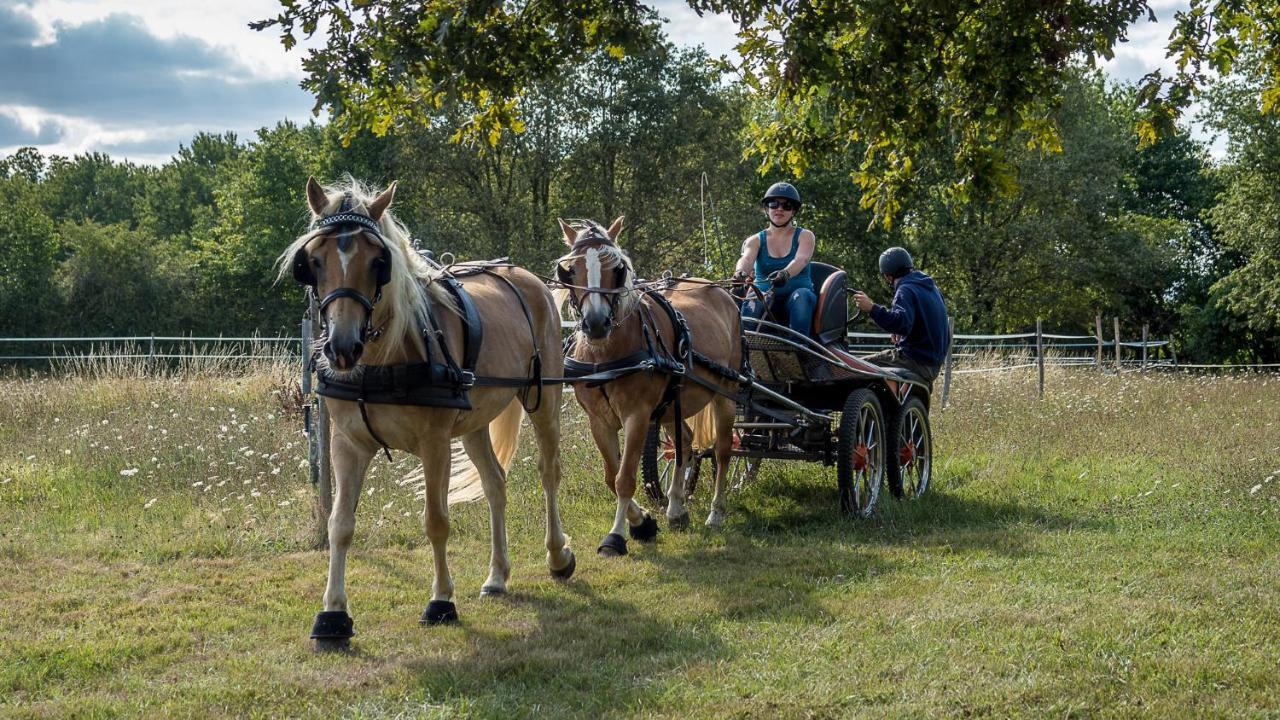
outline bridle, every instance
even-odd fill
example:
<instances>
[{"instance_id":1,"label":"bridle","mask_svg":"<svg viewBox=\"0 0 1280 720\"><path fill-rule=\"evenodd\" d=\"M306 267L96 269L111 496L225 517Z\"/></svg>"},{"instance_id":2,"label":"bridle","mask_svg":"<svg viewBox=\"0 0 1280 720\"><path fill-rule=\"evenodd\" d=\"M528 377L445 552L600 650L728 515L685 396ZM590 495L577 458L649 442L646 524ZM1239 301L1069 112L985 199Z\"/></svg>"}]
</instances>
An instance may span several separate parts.
<instances>
[{"instance_id":1,"label":"bridle","mask_svg":"<svg viewBox=\"0 0 1280 720\"><path fill-rule=\"evenodd\" d=\"M339 250L349 250L355 234L361 231L368 232L377 238L382 245L382 254L377 263L376 285L374 295L370 298L353 287L343 286L330 291L319 301L319 312L322 324L327 325L326 308L339 298L349 298L360 304L365 309L365 319L360 338L361 342L367 342L372 334L376 338L372 325L374 308L381 298L383 285L389 284L392 258L387 243L376 220L367 215L351 210L352 196L348 192L343 198L338 212L324 216L316 222L315 232L333 229L346 230L338 235ZM309 257L305 245L296 251L293 261L294 277L298 282L316 290L318 281L309 264Z\"/></svg>"},{"instance_id":2,"label":"bridle","mask_svg":"<svg viewBox=\"0 0 1280 720\"><path fill-rule=\"evenodd\" d=\"M592 229L582 238L576 241L571 249L571 254L561 258L556 265L557 280L560 285L570 290L569 296L570 304L579 319L579 330L584 330L585 316L582 311L581 305L588 295L595 294L605 296L609 309L609 330L617 328L620 323L617 310L619 299L625 294L631 292L632 288L626 287L629 271L625 263L620 262L614 269L615 287L609 288L577 285L573 283L573 270L566 261L575 261L582 258L589 245L613 245L610 241L597 230Z\"/></svg>"}]
</instances>

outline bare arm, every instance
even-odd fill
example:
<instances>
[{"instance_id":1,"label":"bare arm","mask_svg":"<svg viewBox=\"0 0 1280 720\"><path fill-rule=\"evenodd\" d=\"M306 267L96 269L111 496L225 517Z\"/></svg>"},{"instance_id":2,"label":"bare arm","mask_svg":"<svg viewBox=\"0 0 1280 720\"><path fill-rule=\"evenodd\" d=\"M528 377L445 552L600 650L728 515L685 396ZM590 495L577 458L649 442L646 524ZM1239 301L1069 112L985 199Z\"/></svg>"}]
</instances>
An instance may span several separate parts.
<instances>
[{"instance_id":1,"label":"bare arm","mask_svg":"<svg viewBox=\"0 0 1280 720\"><path fill-rule=\"evenodd\" d=\"M758 235L751 235L744 240L742 246L742 253L735 267L735 273L740 273L750 277L753 273L755 260L759 250L759 239Z\"/></svg>"},{"instance_id":2,"label":"bare arm","mask_svg":"<svg viewBox=\"0 0 1280 720\"><path fill-rule=\"evenodd\" d=\"M811 259L815 250L816 244L816 236L810 231L806 229L801 231L796 254L791 263L786 266L785 270L790 277L793 277L804 269Z\"/></svg>"}]
</instances>

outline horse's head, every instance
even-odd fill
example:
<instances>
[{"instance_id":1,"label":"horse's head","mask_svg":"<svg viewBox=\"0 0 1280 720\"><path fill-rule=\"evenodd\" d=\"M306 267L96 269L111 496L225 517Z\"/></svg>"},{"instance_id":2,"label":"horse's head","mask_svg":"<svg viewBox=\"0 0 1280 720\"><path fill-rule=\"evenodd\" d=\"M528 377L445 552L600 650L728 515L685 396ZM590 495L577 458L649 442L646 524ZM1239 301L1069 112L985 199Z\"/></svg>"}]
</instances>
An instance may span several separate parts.
<instances>
[{"instance_id":1,"label":"horse's head","mask_svg":"<svg viewBox=\"0 0 1280 720\"><path fill-rule=\"evenodd\" d=\"M558 220L570 252L556 261L556 273L558 281L569 290L571 304L581 317L580 329L589 339L597 340L605 338L626 312L634 277L629 259L615 243L622 230L624 219L620 216L606 229L592 221L570 223Z\"/></svg>"},{"instance_id":2,"label":"horse's head","mask_svg":"<svg viewBox=\"0 0 1280 720\"><path fill-rule=\"evenodd\" d=\"M308 203L313 214L312 229L297 248L292 259L293 275L298 282L312 287L320 298L319 311L326 329L323 353L335 369L343 371L354 370L372 333L374 309L381 297L383 287L391 281L393 253L379 223L394 197L395 182L367 203L352 192L327 193L314 178L309 178L306 188Z\"/></svg>"}]
</instances>

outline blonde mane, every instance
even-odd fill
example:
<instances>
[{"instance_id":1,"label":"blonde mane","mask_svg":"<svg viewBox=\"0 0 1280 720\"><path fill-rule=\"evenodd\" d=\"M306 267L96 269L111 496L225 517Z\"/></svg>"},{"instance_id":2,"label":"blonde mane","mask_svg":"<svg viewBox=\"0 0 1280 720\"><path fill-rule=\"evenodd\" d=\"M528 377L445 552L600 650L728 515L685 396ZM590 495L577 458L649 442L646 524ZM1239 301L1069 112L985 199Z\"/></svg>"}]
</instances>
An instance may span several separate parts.
<instances>
[{"instance_id":1,"label":"blonde mane","mask_svg":"<svg viewBox=\"0 0 1280 720\"><path fill-rule=\"evenodd\" d=\"M435 281L443 272L429 265L412 246L409 232L388 208L377 221L391 259L390 280L382 289L382 298L375 307L372 323L373 327L382 329L379 341L370 343L366 364L381 364L406 341L412 343L423 359L427 358L427 351L419 330L433 302L455 313L459 312L449 291ZM369 204L379 195L348 174L340 183L323 186L330 203L323 209L326 215L338 211L344 194L351 195L353 211L367 214ZM292 273L292 259L296 252L323 231L315 229L320 216L312 215L309 230L290 244L278 258L279 280Z\"/></svg>"},{"instance_id":2,"label":"blonde mane","mask_svg":"<svg viewBox=\"0 0 1280 720\"><path fill-rule=\"evenodd\" d=\"M610 239L605 228L593 220L571 220L568 224L578 231L578 238L574 245L589 240L599 240L600 244L596 246L601 263L602 270L609 270L621 266L627 271L624 286L629 291L619 295L616 309L618 323L625 319L636 309L638 302L638 294L635 290L636 273L630 259L624 251ZM582 257L581 251L575 249L555 260L556 265L571 264ZM563 304L563 300L568 298L567 288L562 296L559 290L553 293L559 309Z\"/></svg>"}]
</instances>

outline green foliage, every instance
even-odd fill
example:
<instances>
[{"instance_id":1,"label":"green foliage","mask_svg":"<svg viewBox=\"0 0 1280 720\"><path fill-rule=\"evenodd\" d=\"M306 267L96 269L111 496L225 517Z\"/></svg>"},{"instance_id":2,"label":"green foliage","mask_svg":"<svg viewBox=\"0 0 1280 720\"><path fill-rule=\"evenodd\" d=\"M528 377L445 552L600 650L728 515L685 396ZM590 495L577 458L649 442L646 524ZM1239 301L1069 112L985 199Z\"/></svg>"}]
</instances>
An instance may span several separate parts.
<instances>
[{"instance_id":1,"label":"green foliage","mask_svg":"<svg viewBox=\"0 0 1280 720\"><path fill-rule=\"evenodd\" d=\"M48 321L55 315L52 273L58 249L58 239L53 221L42 211L39 196L39 188L20 172L16 176L0 180L0 248L0 335L33 335L42 333Z\"/></svg>"},{"instance_id":2,"label":"green foliage","mask_svg":"<svg viewBox=\"0 0 1280 720\"><path fill-rule=\"evenodd\" d=\"M198 271L199 288L193 301L205 311L205 324L228 332L248 332L256 328L283 329L295 326L301 313L301 291L294 285L275 287L274 262L282 250L305 229L309 217L304 192L307 177L321 174L320 169L326 165L324 132L314 124L300 127L286 121L273 128L259 130L256 141L223 166L213 191L217 213L197 232L193 262Z\"/></svg>"},{"instance_id":3,"label":"green foliage","mask_svg":"<svg viewBox=\"0 0 1280 720\"><path fill-rule=\"evenodd\" d=\"M151 168L136 166L128 162L118 162L101 153L90 153L69 159L58 156L51 157L42 185L46 211L55 221L92 222L104 224L125 223L136 227L138 220L138 205L146 190L147 178L155 172Z\"/></svg>"},{"instance_id":4,"label":"green foliage","mask_svg":"<svg viewBox=\"0 0 1280 720\"><path fill-rule=\"evenodd\" d=\"M125 224L103 225L90 221L75 223L67 221L60 226L60 235L70 255L60 266L57 279L63 307L61 321L67 328L79 328L93 335L128 335L154 332L154 328L174 325L170 314L190 309L170 280L169 269L154 237L145 231L131 229Z\"/></svg>"},{"instance_id":5,"label":"green foliage","mask_svg":"<svg viewBox=\"0 0 1280 720\"><path fill-rule=\"evenodd\" d=\"M1137 97L1143 110L1137 129L1144 143L1154 142L1159 135L1171 132L1176 119L1202 92L1214 75L1227 76L1237 71L1241 65L1251 66L1260 81L1251 99L1255 105L1260 104L1261 114L1275 117L1280 108L1280 15L1273 0L1190 0L1187 9L1175 12L1175 25L1168 44L1169 56L1175 58L1177 66L1173 77L1166 79L1160 70L1151 72L1144 80Z\"/></svg>"}]
</instances>

